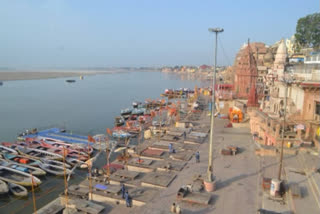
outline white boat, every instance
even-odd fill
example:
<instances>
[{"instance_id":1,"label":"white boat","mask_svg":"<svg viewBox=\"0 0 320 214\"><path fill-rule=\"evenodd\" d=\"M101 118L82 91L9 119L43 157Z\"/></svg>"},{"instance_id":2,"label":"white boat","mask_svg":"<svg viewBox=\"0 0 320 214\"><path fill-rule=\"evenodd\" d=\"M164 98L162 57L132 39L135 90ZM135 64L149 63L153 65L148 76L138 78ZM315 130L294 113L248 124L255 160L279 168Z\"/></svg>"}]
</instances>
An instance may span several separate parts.
<instances>
[{"instance_id":1,"label":"white boat","mask_svg":"<svg viewBox=\"0 0 320 214\"><path fill-rule=\"evenodd\" d=\"M7 184L5 184L7 183L2 180L0 180L0 195L2 195L8 193L9 189Z\"/></svg>"},{"instance_id":2,"label":"white boat","mask_svg":"<svg viewBox=\"0 0 320 214\"><path fill-rule=\"evenodd\" d=\"M0 159L0 166L4 166L21 171L26 173L30 173L36 176L42 176L46 174L47 173L43 170L39 168L31 166L25 164L21 164L14 162L9 161L2 159Z\"/></svg>"},{"instance_id":3,"label":"white boat","mask_svg":"<svg viewBox=\"0 0 320 214\"><path fill-rule=\"evenodd\" d=\"M31 186L32 184L32 179L33 181L33 185L36 186L40 185L41 184L41 180L34 176L30 176L32 175L30 174L4 166L0 166L0 179L4 181L13 183L18 184L24 186Z\"/></svg>"},{"instance_id":4,"label":"white boat","mask_svg":"<svg viewBox=\"0 0 320 214\"><path fill-rule=\"evenodd\" d=\"M62 167L62 169L65 165L66 168L72 168L70 167L72 166L67 163L64 164L63 162L49 159L41 159L41 161L42 163L54 166Z\"/></svg>"},{"instance_id":5,"label":"white boat","mask_svg":"<svg viewBox=\"0 0 320 214\"><path fill-rule=\"evenodd\" d=\"M20 185L12 183L8 183L8 186L10 191L14 196L21 197L26 197L28 194L28 192L26 188Z\"/></svg>"},{"instance_id":6,"label":"white boat","mask_svg":"<svg viewBox=\"0 0 320 214\"><path fill-rule=\"evenodd\" d=\"M1 145L0 146L0 152L1 154L6 153L18 154L19 153L15 150L5 146Z\"/></svg>"},{"instance_id":7,"label":"white boat","mask_svg":"<svg viewBox=\"0 0 320 214\"><path fill-rule=\"evenodd\" d=\"M71 174L71 170L66 168L64 169L63 167L47 164L43 163L42 162L39 166L44 170L49 173L59 176L63 176L65 172L66 174L67 175Z\"/></svg>"},{"instance_id":8,"label":"white boat","mask_svg":"<svg viewBox=\"0 0 320 214\"><path fill-rule=\"evenodd\" d=\"M30 156L37 159L43 159L41 158L56 160L62 160L63 158L63 156L62 155L51 152L46 151L38 149L32 148L30 148L19 146L18 145L17 149L19 152L20 153L27 156Z\"/></svg>"}]
</instances>

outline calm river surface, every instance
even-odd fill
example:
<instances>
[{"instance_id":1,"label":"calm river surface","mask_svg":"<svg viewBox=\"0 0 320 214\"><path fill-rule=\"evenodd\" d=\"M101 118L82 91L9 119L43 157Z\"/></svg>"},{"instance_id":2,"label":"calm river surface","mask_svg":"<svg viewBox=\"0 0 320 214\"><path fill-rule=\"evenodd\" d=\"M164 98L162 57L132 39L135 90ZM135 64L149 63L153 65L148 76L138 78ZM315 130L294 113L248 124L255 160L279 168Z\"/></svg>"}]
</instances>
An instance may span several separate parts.
<instances>
[{"instance_id":1,"label":"calm river surface","mask_svg":"<svg viewBox=\"0 0 320 214\"><path fill-rule=\"evenodd\" d=\"M191 80L185 75L183 76L158 72L138 72L119 73L89 76L85 76L84 80L79 80L79 78L66 78L35 80L9 81L0 86L0 141L15 141L17 134L27 129L35 128L42 129L56 126L65 128L78 134L89 135L93 135L105 132L107 127L112 128L115 116L119 115L120 109L129 107L133 101L143 101L148 98L157 99L165 88L178 88L185 87L192 88L202 86L201 81ZM63 178L48 176L41 178L42 182L40 188L36 192L37 202L36 202L38 209L59 195L64 189ZM0 213L32 213L33 209L32 198L30 193L28 199L19 199L12 196L0 196ZM78 171L76 176L70 180L69 185L80 181L86 175L86 171ZM76 83L66 83L65 79L75 79Z\"/></svg>"}]
</instances>

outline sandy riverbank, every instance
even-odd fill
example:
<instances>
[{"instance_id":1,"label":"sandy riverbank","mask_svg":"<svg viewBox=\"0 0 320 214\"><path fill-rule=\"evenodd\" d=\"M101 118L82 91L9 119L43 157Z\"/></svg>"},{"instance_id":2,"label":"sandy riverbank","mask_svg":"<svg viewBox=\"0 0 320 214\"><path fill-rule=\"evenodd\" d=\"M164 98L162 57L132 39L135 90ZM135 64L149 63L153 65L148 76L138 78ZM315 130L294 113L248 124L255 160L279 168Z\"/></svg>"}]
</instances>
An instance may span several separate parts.
<instances>
[{"instance_id":1,"label":"sandy riverbank","mask_svg":"<svg viewBox=\"0 0 320 214\"><path fill-rule=\"evenodd\" d=\"M30 80L41 79L56 78L73 77L77 77L83 75L89 75L104 74L108 74L118 72L122 72L120 71L40 71L0 71L0 81L4 81L23 80Z\"/></svg>"}]
</instances>

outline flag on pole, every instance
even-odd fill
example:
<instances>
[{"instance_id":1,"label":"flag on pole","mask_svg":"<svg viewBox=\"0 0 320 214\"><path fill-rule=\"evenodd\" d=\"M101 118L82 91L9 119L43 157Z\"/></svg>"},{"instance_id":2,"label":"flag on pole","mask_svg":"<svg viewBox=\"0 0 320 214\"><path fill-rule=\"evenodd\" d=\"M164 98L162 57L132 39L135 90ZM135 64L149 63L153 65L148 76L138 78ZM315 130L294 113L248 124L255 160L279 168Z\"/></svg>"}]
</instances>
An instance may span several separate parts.
<instances>
[{"instance_id":1,"label":"flag on pole","mask_svg":"<svg viewBox=\"0 0 320 214\"><path fill-rule=\"evenodd\" d=\"M88 142L96 143L96 141L92 136L88 135Z\"/></svg>"},{"instance_id":2,"label":"flag on pole","mask_svg":"<svg viewBox=\"0 0 320 214\"><path fill-rule=\"evenodd\" d=\"M112 132L108 127L106 130L109 135L112 136Z\"/></svg>"}]
</instances>

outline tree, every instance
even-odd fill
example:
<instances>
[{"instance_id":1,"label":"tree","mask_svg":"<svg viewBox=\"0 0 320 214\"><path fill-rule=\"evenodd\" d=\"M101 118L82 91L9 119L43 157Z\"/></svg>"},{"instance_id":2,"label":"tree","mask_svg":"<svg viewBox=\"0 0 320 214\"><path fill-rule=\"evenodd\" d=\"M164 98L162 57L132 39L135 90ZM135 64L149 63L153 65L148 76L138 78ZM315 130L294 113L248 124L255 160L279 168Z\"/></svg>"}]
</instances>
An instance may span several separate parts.
<instances>
[{"instance_id":1,"label":"tree","mask_svg":"<svg viewBox=\"0 0 320 214\"><path fill-rule=\"evenodd\" d=\"M316 48L316 49L320 47L320 13L315 13L306 16L299 19L297 23L295 37L300 46L305 47L311 47Z\"/></svg>"}]
</instances>

